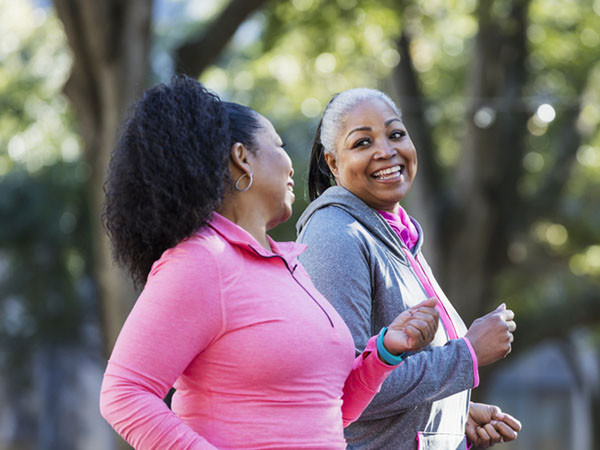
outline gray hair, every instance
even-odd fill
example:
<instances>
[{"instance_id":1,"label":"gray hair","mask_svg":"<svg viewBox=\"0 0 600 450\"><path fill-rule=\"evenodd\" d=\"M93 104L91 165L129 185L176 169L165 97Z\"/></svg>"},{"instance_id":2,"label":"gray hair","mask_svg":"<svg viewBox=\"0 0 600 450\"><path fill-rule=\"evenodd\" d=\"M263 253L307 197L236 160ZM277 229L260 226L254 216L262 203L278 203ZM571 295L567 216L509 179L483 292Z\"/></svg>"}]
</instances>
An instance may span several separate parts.
<instances>
[{"instance_id":1,"label":"gray hair","mask_svg":"<svg viewBox=\"0 0 600 450\"><path fill-rule=\"evenodd\" d=\"M340 132L347 113L352 107L361 102L368 99L377 99L381 100L391 107L397 115L401 118L401 113L399 109L390 97L384 93L378 90L367 88L354 88L342 92L335 96L326 108L324 112L321 125L320 136L321 143L326 153L335 154L335 142Z\"/></svg>"}]
</instances>

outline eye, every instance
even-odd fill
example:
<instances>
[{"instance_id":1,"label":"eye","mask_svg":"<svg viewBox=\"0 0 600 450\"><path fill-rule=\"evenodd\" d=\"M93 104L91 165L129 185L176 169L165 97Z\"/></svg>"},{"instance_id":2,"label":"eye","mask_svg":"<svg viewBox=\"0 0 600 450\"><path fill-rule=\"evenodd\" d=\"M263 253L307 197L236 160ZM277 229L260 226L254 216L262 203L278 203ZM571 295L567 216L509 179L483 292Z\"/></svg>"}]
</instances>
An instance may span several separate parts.
<instances>
[{"instance_id":1,"label":"eye","mask_svg":"<svg viewBox=\"0 0 600 450\"><path fill-rule=\"evenodd\" d=\"M390 136L391 139L400 139L406 136L406 131L402 130L396 130L392 132Z\"/></svg>"},{"instance_id":2,"label":"eye","mask_svg":"<svg viewBox=\"0 0 600 450\"><path fill-rule=\"evenodd\" d=\"M364 138L358 139L357 142L356 140L352 146L352 148L354 148L363 147L368 145L371 143L371 139L366 137Z\"/></svg>"}]
</instances>

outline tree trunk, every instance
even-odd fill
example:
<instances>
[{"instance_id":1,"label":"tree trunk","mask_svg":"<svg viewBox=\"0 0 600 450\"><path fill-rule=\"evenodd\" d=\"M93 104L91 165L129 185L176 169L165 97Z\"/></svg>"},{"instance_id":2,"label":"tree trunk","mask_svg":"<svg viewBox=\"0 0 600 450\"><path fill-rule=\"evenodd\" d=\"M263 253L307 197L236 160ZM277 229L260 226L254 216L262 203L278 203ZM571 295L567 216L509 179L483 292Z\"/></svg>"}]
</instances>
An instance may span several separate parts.
<instances>
[{"instance_id":1,"label":"tree trunk","mask_svg":"<svg viewBox=\"0 0 600 450\"><path fill-rule=\"evenodd\" d=\"M481 2L479 6L479 29L467 96L471 100L466 118L467 132L454 186L444 186L440 168L435 159L435 146L430 137L432 133L424 117L427 101L411 61L409 36L404 33L396 44L402 60L394 73L394 88L403 112L403 119L419 153L419 173L409 196L410 210L424 223L427 256L447 293L467 323L501 301L493 295L493 279L508 267L507 248L512 239L526 234L533 221L543 217L552 217L556 211L560 194L566 183L582 138L576 126L581 106L579 102L564 109L553 125L561 129L556 147L553 164L534 196L526 197L519 193L517 187L523 172L522 160L525 152L526 123L533 110L528 110L522 99L526 78L526 39L528 0L513 0L510 21L495 21L491 13L492 2ZM590 312L589 321L596 321L595 309L588 306L598 298L597 293L583 291L579 297L552 310L552 320L537 312L519 318L519 349L523 350L563 330L570 330L578 320L585 320L571 312L575 308ZM546 260L543 266L528 264L521 269L523 277L536 281L545 271L554 271L553 264L565 265L563 260L554 262ZM474 115L483 108L488 108L490 122L475 124ZM571 85L581 94L590 80L583 78L571 81ZM505 30L498 26L502 23L509 23ZM446 224L456 224L454 229Z\"/></svg>"},{"instance_id":2,"label":"tree trunk","mask_svg":"<svg viewBox=\"0 0 600 450\"><path fill-rule=\"evenodd\" d=\"M498 239L505 233L500 191L509 190L511 205L516 195L516 181L519 177L523 150L522 143L526 120L520 98L525 80L525 38L527 1L515 0L512 11L513 27L507 36L492 17L492 2L480 2L479 7L479 27L467 98L472 100L467 109L466 125L467 129L463 152L456 171L457 175L452 186L445 186L440 167L435 158L435 148L431 138L432 132L425 119L426 98L420 87L417 74L412 65L409 38L404 32L398 42L401 61L394 74L395 85L403 112L403 119L419 153L419 173L409 198L411 209L423 222L429 251L427 255L445 290L467 323L486 311L494 299L490 299L492 277L504 258L507 238ZM491 115L489 123L477 126L473 118L483 108ZM506 190L506 177L512 185ZM492 99L504 98L502 104Z\"/></svg>"},{"instance_id":3,"label":"tree trunk","mask_svg":"<svg viewBox=\"0 0 600 450\"><path fill-rule=\"evenodd\" d=\"M126 2L115 0L97 2L90 0L54 0L56 11L64 26L73 55L72 73L64 89L76 113L85 148L85 158L89 166L88 194L92 216L92 234L94 241L94 272L98 286L105 354L109 355L123 323L135 300L135 292L131 281L122 270L113 264L108 238L101 223L101 214L103 202L103 184L111 152L115 144L118 128L129 105L139 97L145 86L148 62L152 0L130 0ZM129 448L124 441L118 439L119 448Z\"/></svg>"},{"instance_id":4,"label":"tree trunk","mask_svg":"<svg viewBox=\"0 0 600 450\"><path fill-rule=\"evenodd\" d=\"M74 57L71 75L65 87L65 92L75 110L85 146L85 156L90 169L89 190L89 201L92 206L95 265L102 317L106 354L110 353L122 324L133 303L135 296L132 284L121 269L113 264L108 239L100 220L103 201L103 184L111 152L115 144L118 129L127 107L140 96L145 86L147 72L152 0L131 0L125 3L117 0L97 2L89 0L54 0L58 15L62 22Z\"/></svg>"},{"instance_id":5,"label":"tree trunk","mask_svg":"<svg viewBox=\"0 0 600 450\"><path fill-rule=\"evenodd\" d=\"M456 304L467 323L489 310L501 300L493 297L492 282L497 272L506 262L506 247L511 229L509 212L517 200L517 181L522 173L522 160L526 127L526 112L520 99L525 83L526 32L528 0L514 0L507 30L501 29L492 15L492 2L479 2L479 30L476 40L476 48L467 97L471 102L467 109L467 132L454 182L457 204L449 220L440 223L439 236L445 236L443 249L445 273L442 278L448 294Z\"/></svg>"},{"instance_id":6,"label":"tree trunk","mask_svg":"<svg viewBox=\"0 0 600 450\"><path fill-rule=\"evenodd\" d=\"M104 195L102 188L111 151L114 146L118 130L128 106L139 98L143 91L147 80L152 4L152 0L133 0L125 2L114 0L95 2L91 0L54 0L55 7L65 29L69 43L74 55L72 73L65 87L65 92L76 111L86 151L86 159L90 165L89 195L93 217L92 223L95 240L95 270L101 307L106 354L109 354L136 296L132 283L124 271L113 264L108 239L100 220ZM181 64L186 67L194 60L193 70L186 73L197 77L206 66L216 58L241 24L253 12L260 8L267 0L232 0L205 32L191 38L179 50Z\"/></svg>"}]
</instances>

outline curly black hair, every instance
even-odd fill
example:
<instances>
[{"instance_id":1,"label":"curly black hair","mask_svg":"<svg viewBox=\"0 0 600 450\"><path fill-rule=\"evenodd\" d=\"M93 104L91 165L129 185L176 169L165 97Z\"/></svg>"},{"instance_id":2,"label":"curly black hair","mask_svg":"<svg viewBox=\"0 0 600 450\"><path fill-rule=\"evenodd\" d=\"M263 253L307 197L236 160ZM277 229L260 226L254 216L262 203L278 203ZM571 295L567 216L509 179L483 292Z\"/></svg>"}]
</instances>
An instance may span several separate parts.
<instances>
[{"instance_id":1,"label":"curly black hair","mask_svg":"<svg viewBox=\"0 0 600 450\"><path fill-rule=\"evenodd\" d=\"M205 225L214 211L219 208L227 191L232 185L228 164L230 147L237 141L256 152L255 135L260 126L257 113L250 108L234 103L224 102L193 79L186 76L175 76L166 84L160 84L146 91L142 99L133 105L111 157L104 189L105 201L102 219L111 241L114 259L129 271L137 288L144 284L153 262L157 260L165 250L172 247Z\"/></svg>"}]
</instances>

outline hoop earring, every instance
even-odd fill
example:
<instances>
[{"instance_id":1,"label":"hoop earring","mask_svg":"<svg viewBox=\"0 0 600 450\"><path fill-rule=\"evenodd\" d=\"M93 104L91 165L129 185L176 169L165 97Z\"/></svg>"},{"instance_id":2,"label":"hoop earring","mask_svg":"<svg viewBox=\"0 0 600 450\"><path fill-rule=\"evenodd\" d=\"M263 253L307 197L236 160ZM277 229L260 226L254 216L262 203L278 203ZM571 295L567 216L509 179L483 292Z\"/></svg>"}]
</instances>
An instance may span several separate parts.
<instances>
[{"instance_id":1,"label":"hoop earring","mask_svg":"<svg viewBox=\"0 0 600 450\"><path fill-rule=\"evenodd\" d=\"M239 186L239 182L245 177L249 175L247 173L243 173L236 181L234 185L234 188L239 192L245 192L249 190L253 183L253 176L252 171L249 176L249 182L247 186L243 189L242 190Z\"/></svg>"}]
</instances>

